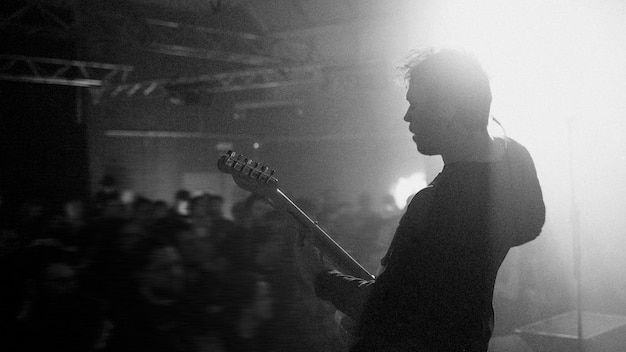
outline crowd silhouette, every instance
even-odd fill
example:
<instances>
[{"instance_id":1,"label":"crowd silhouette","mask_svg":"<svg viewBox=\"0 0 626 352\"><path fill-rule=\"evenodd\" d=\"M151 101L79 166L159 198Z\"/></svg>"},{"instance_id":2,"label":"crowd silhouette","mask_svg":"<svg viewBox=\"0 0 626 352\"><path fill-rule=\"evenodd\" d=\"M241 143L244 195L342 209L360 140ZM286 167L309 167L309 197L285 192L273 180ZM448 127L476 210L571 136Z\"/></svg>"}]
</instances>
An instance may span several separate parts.
<instances>
[{"instance_id":1,"label":"crowd silhouette","mask_svg":"<svg viewBox=\"0 0 626 352\"><path fill-rule=\"evenodd\" d=\"M73 351L339 351L347 349L351 338L336 322L336 309L330 304L318 299L297 262L298 235L289 219L277 212L262 197L253 194L235 203L226 217L223 196L206 193L195 195L186 190L177 191L171 203L120 191L113 177L105 177L91 199L66 199L60 206L52 207L42 199L32 198L1 202L2 212L0 243L0 277L2 281L0 319L3 350L38 351L46 349ZM324 201L303 198L296 201L355 258L373 273L388 244L400 214L395 207L375 207L372 197L364 192L353 204L330 197Z\"/></svg>"}]
</instances>

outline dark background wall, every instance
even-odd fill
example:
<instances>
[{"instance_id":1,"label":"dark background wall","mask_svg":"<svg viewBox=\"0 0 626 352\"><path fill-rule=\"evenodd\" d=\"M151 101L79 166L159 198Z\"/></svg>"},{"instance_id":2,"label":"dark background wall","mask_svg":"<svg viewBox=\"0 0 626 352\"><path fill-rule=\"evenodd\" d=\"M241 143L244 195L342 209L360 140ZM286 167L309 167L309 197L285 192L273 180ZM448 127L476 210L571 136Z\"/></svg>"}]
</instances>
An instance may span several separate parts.
<instances>
[{"instance_id":1,"label":"dark background wall","mask_svg":"<svg viewBox=\"0 0 626 352\"><path fill-rule=\"evenodd\" d=\"M87 138L84 117L88 112L85 108L89 99L87 92L75 87L57 85L16 82L1 80L0 85L0 188L7 198L21 199L34 197L54 203L73 197L86 197L90 194ZM60 36L44 31L33 33L21 28L4 24L0 32L0 54L67 59L75 59L77 47L75 38ZM72 22L72 11L66 8L52 6L47 9L61 21ZM4 18L23 5L20 1L5 1L0 7L0 14ZM43 20L39 17L23 17L25 25L35 26Z\"/></svg>"},{"instance_id":2,"label":"dark background wall","mask_svg":"<svg viewBox=\"0 0 626 352\"><path fill-rule=\"evenodd\" d=\"M1 170L0 187L10 196L35 196L56 201L72 197L85 197L89 191L88 155L85 124L81 121L77 105L77 88L23 83L0 82L0 95L2 99L0 114L0 160Z\"/></svg>"},{"instance_id":3,"label":"dark background wall","mask_svg":"<svg viewBox=\"0 0 626 352\"><path fill-rule=\"evenodd\" d=\"M167 98L121 99L107 101L92 107L89 122L90 159L93 185L105 174L111 174L119 179L123 188L132 189L149 197L170 200L176 190L183 187L185 174L194 173L219 173L215 165L226 144L238 152L255 159L277 170L281 189L295 197L317 197L328 189L335 189L339 198L353 202L359 193L369 192L379 199L387 193L400 174L405 177L424 169L428 163L416 153L404 121L403 88L379 77L379 81L365 84L351 91L334 94L326 92L323 87L314 86L292 90L284 94L296 95L302 102L302 106L248 110L243 117L235 118L234 103L238 101L262 101L270 93L262 90L243 93L219 94L183 105L172 104ZM227 198L242 197L242 193L226 194L216 185L210 191L220 193ZM156 136L150 132L174 132ZM258 149L253 148L254 143L260 144Z\"/></svg>"}]
</instances>

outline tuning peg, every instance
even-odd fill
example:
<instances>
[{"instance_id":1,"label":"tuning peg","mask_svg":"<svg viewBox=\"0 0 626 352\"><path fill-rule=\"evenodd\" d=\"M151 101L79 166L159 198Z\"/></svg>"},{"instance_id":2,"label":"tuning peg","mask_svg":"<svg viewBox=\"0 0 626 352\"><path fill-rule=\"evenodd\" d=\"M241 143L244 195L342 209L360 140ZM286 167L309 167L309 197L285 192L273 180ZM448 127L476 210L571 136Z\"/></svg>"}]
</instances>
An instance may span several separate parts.
<instances>
[{"instance_id":1,"label":"tuning peg","mask_svg":"<svg viewBox=\"0 0 626 352\"><path fill-rule=\"evenodd\" d=\"M268 179L268 175L266 173L262 172L259 176L258 178L259 182L266 183Z\"/></svg>"},{"instance_id":2,"label":"tuning peg","mask_svg":"<svg viewBox=\"0 0 626 352\"><path fill-rule=\"evenodd\" d=\"M234 166L234 169L241 172L245 164L248 159L244 157L241 155L239 155L236 162Z\"/></svg>"},{"instance_id":3,"label":"tuning peg","mask_svg":"<svg viewBox=\"0 0 626 352\"><path fill-rule=\"evenodd\" d=\"M278 179L277 178L273 176L276 172L275 170L271 170L267 181L269 183L277 183L278 181Z\"/></svg>"},{"instance_id":4,"label":"tuning peg","mask_svg":"<svg viewBox=\"0 0 626 352\"><path fill-rule=\"evenodd\" d=\"M237 159L237 153L233 151L228 151L227 156L226 154L226 159L224 162L224 164L228 167L232 168L234 165Z\"/></svg>"},{"instance_id":5,"label":"tuning peg","mask_svg":"<svg viewBox=\"0 0 626 352\"><path fill-rule=\"evenodd\" d=\"M257 178L258 178L261 173L261 172L259 169L260 164L257 162L253 162L252 169L250 172L249 176L256 179Z\"/></svg>"},{"instance_id":6,"label":"tuning peg","mask_svg":"<svg viewBox=\"0 0 626 352\"><path fill-rule=\"evenodd\" d=\"M253 165L252 167L253 161L250 159L246 158L245 161L245 163L242 170L242 173L248 175L253 169Z\"/></svg>"},{"instance_id":7,"label":"tuning peg","mask_svg":"<svg viewBox=\"0 0 626 352\"><path fill-rule=\"evenodd\" d=\"M258 178L260 182L264 182L264 183L268 182L270 178L275 172L275 170L268 170L270 169L266 166L262 166L261 170L262 172Z\"/></svg>"},{"instance_id":8,"label":"tuning peg","mask_svg":"<svg viewBox=\"0 0 626 352\"><path fill-rule=\"evenodd\" d=\"M259 181L264 182L266 182L267 178L267 170L269 169L267 166L263 165L260 168L260 172L258 177Z\"/></svg>"}]
</instances>

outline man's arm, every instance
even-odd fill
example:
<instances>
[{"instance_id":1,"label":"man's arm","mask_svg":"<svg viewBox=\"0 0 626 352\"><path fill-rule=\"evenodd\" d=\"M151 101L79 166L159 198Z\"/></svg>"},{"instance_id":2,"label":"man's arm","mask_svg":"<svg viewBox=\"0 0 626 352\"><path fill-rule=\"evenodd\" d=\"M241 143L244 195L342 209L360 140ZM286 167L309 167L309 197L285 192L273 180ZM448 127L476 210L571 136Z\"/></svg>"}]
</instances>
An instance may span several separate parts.
<instances>
[{"instance_id":1,"label":"man's arm","mask_svg":"<svg viewBox=\"0 0 626 352\"><path fill-rule=\"evenodd\" d=\"M348 275L343 274L335 270L326 270L321 272L315 277L314 286L316 295L321 299L329 301L339 310L355 321L359 319L364 305L369 295L375 280L365 280Z\"/></svg>"},{"instance_id":2,"label":"man's arm","mask_svg":"<svg viewBox=\"0 0 626 352\"><path fill-rule=\"evenodd\" d=\"M360 315L363 306L370 292L374 280L365 280L352 276L344 274L331 268L315 245L315 240L306 234L306 232L300 232L295 247L296 260L300 269L300 274L304 280L312 284L316 296L322 299L330 302L339 310L352 319L357 320Z\"/></svg>"}]
</instances>

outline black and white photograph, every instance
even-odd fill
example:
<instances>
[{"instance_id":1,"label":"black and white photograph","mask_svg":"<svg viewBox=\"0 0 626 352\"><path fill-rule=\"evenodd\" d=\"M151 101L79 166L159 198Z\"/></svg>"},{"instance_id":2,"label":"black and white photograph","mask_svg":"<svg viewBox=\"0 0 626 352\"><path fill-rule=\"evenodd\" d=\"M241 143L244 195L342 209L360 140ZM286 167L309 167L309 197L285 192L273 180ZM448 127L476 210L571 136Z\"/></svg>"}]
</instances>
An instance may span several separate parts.
<instances>
[{"instance_id":1,"label":"black and white photograph","mask_svg":"<svg viewBox=\"0 0 626 352\"><path fill-rule=\"evenodd\" d=\"M626 352L626 1L615 0L1 0L0 5L0 351L14 352Z\"/></svg>"}]
</instances>

